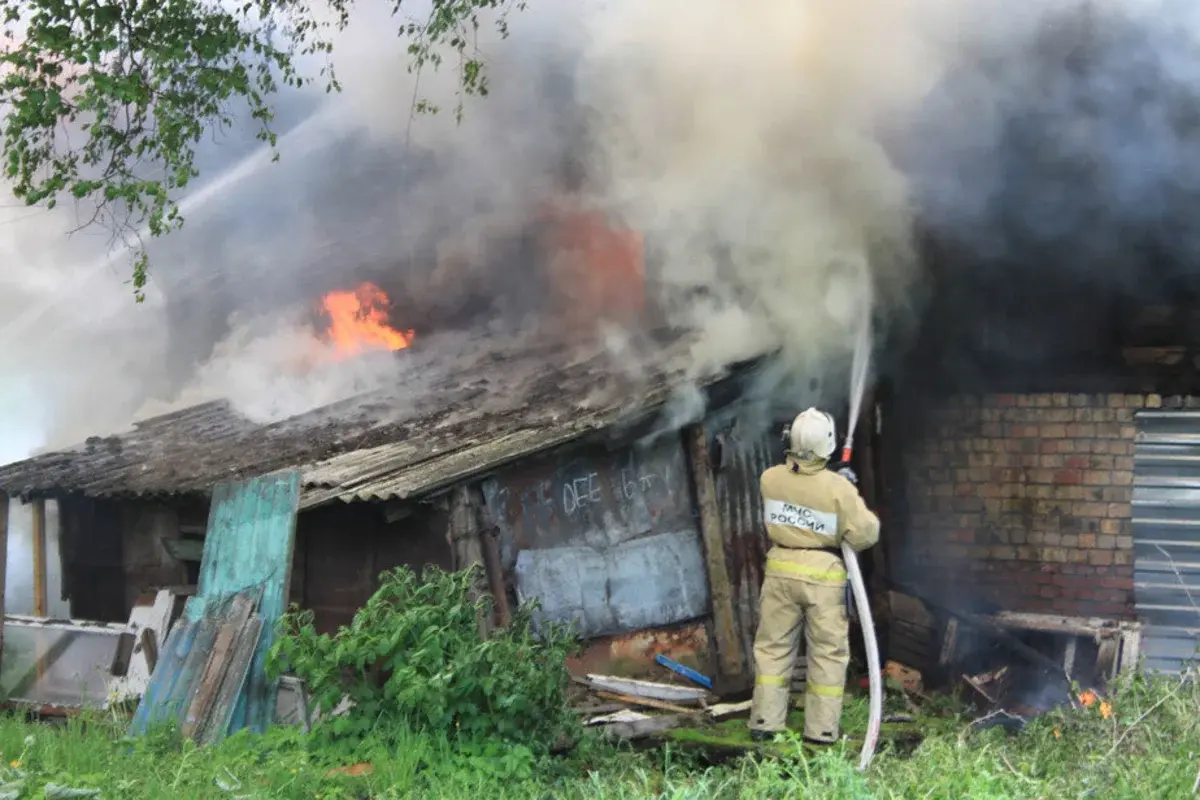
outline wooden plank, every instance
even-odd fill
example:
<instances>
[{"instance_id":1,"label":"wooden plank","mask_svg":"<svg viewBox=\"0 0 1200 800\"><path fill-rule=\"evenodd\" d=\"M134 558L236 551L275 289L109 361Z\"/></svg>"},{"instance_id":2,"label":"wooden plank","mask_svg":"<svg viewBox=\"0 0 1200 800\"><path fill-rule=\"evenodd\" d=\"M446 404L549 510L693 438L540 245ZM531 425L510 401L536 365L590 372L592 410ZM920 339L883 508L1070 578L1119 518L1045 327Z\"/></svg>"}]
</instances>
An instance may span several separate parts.
<instances>
[{"instance_id":1,"label":"wooden plank","mask_svg":"<svg viewBox=\"0 0 1200 800\"><path fill-rule=\"evenodd\" d=\"M244 592L233 597L225 619L221 624L201 676L197 693L187 709L182 727L183 736L194 738L197 731L205 722L228 668L234 644L253 611L253 600Z\"/></svg>"},{"instance_id":2,"label":"wooden plank","mask_svg":"<svg viewBox=\"0 0 1200 800\"><path fill-rule=\"evenodd\" d=\"M603 736L611 740L627 741L650 737L676 728L693 720L697 714L684 715L656 716L641 720L615 723L605 726Z\"/></svg>"},{"instance_id":3,"label":"wooden plank","mask_svg":"<svg viewBox=\"0 0 1200 800\"><path fill-rule=\"evenodd\" d=\"M650 682L605 675L588 674L586 681L591 689L670 702L697 702L708 694L704 688Z\"/></svg>"},{"instance_id":4,"label":"wooden plank","mask_svg":"<svg viewBox=\"0 0 1200 800\"><path fill-rule=\"evenodd\" d=\"M974 629L985 631L1013 652L1023 657L1031 663L1044 668L1056 675L1063 673L1062 664L1046 656L1023 642L1011 633L1003 626L986 617L970 613L952 610L930 600L921 598L931 607L949 616L939 666L949 665L948 658L953 656L958 636L958 625L960 621Z\"/></svg>"},{"instance_id":5,"label":"wooden plank","mask_svg":"<svg viewBox=\"0 0 1200 800\"><path fill-rule=\"evenodd\" d=\"M109 671L113 677L121 678L127 676L136 641L134 633L126 632L117 636L117 644Z\"/></svg>"},{"instance_id":6,"label":"wooden plank","mask_svg":"<svg viewBox=\"0 0 1200 800\"><path fill-rule=\"evenodd\" d=\"M729 703L719 704L709 707L708 712L709 716L715 721L720 721L736 717L744 714L748 715L752 706L752 701L748 700L738 703Z\"/></svg>"},{"instance_id":7,"label":"wooden plank","mask_svg":"<svg viewBox=\"0 0 1200 800\"><path fill-rule=\"evenodd\" d=\"M45 500L34 500L32 507L33 591L34 616L41 617L48 617L47 578L47 553Z\"/></svg>"},{"instance_id":8,"label":"wooden plank","mask_svg":"<svg viewBox=\"0 0 1200 800\"><path fill-rule=\"evenodd\" d=\"M597 691L597 696L611 700L615 700L632 705L680 713L690 713L694 710L662 701L643 697L639 697L604 691Z\"/></svg>"},{"instance_id":9,"label":"wooden plank","mask_svg":"<svg viewBox=\"0 0 1200 800\"><path fill-rule=\"evenodd\" d=\"M176 684L164 704L164 718L182 724L186 712L199 688L199 683L219 629L219 619L214 616L207 616L201 619L193 645L183 657Z\"/></svg>"},{"instance_id":10,"label":"wooden plank","mask_svg":"<svg viewBox=\"0 0 1200 800\"><path fill-rule=\"evenodd\" d=\"M720 676L724 681L737 684L744 678L744 661L733 602L733 589L725 557L725 544L722 521L709 451L707 430L703 424L689 426L685 433L685 443L699 515L699 522L709 585L710 600Z\"/></svg>"},{"instance_id":11,"label":"wooden plank","mask_svg":"<svg viewBox=\"0 0 1200 800\"><path fill-rule=\"evenodd\" d=\"M599 716L589 718L583 724L588 727L592 726L641 721L651 719L651 716L625 708L623 708L614 712Z\"/></svg>"},{"instance_id":12,"label":"wooden plank","mask_svg":"<svg viewBox=\"0 0 1200 800\"><path fill-rule=\"evenodd\" d=\"M199 624L190 622L185 614L171 629L161 659L153 673L150 681L130 724L130 735L144 734L151 726L163 720L163 713L165 701L170 695L177 680L184 658L194 642Z\"/></svg>"},{"instance_id":13,"label":"wooden plank","mask_svg":"<svg viewBox=\"0 0 1200 800\"><path fill-rule=\"evenodd\" d=\"M146 660L148 670L152 675L158 663L159 654L157 636L154 630L150 628L143 628L141 632L140 640L143 652Z\"/></svg>"},{"instance_id":14,"label":"wooden plank","mask_svg":"<svg viewBox=\"0 0 1200 800\"><path fill-rule=\"evenodd\" d=\"M238 700L242 697L252 663L262 636L264 624L263 619L256 615L249 619L240 631L232 652L231 659L205 726L200 732L201 744L212 744L229 734ZM307 701L302 695L301 701Z\"/></svg>"}]
</instances>

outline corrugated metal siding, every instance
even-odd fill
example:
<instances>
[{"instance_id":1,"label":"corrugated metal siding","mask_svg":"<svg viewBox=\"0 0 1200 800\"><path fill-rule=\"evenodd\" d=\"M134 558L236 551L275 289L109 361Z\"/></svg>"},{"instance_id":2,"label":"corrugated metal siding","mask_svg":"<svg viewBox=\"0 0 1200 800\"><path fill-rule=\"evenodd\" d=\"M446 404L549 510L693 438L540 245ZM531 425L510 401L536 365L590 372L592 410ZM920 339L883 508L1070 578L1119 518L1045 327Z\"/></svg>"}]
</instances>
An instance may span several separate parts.
<instances>
[{"instance_id":1,"label":"corrugated metal siding","mask_svg":"<svg viewBox=\"0 0 1200 800\"><path fill-rule=\"evenodd\" d=\"M1135 596L1138 616L1144 622L1142 649L1148 671L1179 672L1187 662L1196 660L1200 641L1200 412L1155 411L1139 413L1135 460L1135 483L1133 497L1133 526L1135 546Z\"/></svg>"},{"instance_id":2,"label":"corrugated metal siding","mask_svg":"<svg viewBox=\"0 0 1200 800\"><path fill-rule=\"evenodd\" d=\"M719 448L719 465L715 474L718 501L726 540L726 560L733 592L734 609L742 642L742 651L749 656L753 651L753 640L758 623L759 596L768 543L762 520L762 506L759 484L761 473L782 458L782 447L767 434L747 435L735 428L716 431L710 446L710 453Z\"/></svg>"}]
</instances>

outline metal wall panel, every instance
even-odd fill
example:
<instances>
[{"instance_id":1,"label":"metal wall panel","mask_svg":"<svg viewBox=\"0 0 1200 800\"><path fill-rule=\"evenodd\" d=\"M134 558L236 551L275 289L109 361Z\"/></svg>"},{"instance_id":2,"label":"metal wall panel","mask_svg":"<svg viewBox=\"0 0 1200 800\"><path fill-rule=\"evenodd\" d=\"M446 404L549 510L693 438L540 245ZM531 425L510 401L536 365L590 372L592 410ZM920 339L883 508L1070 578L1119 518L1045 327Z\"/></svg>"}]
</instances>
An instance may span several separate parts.
<instances>
[{"instance_id":1,"label":"metal wall panel","mask_svg":"<svg viewBox=\"0 0 1200 800\"><path fill-rule=\"evenodd\" d=\"M1135 453L1135 481L1133 499L1134 564L1135 596L1138 617L1144 624L1141 648L1146 670L1176 673L1195 660L1200 649L1200 411L1148 411L1137 414L1138 431Z\"/></svg>"},{"instance_id":2,"label":"metal wall panel","mask_svg":"<svg viewBox=\"0 0 1200 800\"><path fill-rule=\"evenodd\" d=\"M583 637L636 630L702 617L709 608L704 562L695 530L684 530L631 540L616 548L566 547L521 551L516 562L517 601L523 605L529 598L537 598L541 606L537 618L576 622Z\"/></svg>"},{"instance_id":3,"label":"metal wall panel","mask_svg":"<svg viewBox=\"0 0 1200 800\"><path fill-rule=\"evenodd\" d=\"M702 616L708 611L708 589L701 542L697 528L688 472L679 436L668 436L648 446L630 446L613 452L601 447L579 448L508 468L483 483L487 519L485 524L498 529L502 569L517 589L519 603L537 598L546 619L578 621L583 637L621 633Z\"/></svg>"}]
</instances>

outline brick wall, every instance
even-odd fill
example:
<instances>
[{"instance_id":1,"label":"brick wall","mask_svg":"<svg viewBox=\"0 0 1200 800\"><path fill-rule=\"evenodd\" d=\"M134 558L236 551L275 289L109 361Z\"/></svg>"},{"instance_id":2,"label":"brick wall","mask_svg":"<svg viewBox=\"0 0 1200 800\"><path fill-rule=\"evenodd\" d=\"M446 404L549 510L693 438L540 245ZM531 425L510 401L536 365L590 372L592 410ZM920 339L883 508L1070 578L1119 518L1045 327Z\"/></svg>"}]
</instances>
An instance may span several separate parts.
<instances>
[{"instance_id":1,"label":"brick wall","mask_svg":"<svg viewBox=\"0 0 1200 800\"><path fill-rule=\"evenodd\" d=\"M991 395L955 397L933 411L921 433L903 446L908 523L893 560L904 579L950 601L973 602L1011 610L1083 616L1128 617L1133 615L1133 551L1131 512L1135 410L1164 405L1157 395Z\"/></svg>"}]
</instances>

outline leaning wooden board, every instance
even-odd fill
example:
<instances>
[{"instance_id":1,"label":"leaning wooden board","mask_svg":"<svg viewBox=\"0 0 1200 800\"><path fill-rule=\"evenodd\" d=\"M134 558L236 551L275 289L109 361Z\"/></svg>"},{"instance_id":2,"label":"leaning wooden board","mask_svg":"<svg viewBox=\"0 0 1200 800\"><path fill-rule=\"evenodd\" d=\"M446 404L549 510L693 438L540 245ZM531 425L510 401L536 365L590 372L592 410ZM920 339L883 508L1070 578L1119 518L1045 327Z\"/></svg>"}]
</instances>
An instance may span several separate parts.
<instances>
[{"instance_id":1,"label":"leaning wooden board","mask_svg":"<svg viewBox=\"0 0 1200 800\"><path fill-rule=\"evenodd\" d=\"M211 744L223 738L229 731L238 700L242 697L251 664L256 652L263 626L261 617L256 616L246 621L235 642L228 667L204 726L199 733L199 741L204 744Z\"/></svg>"},{"instance_id":2,"label":"leaning wooden board","mask_svg":"<svg viewBox=\"0 0 1200 800\"><path fill-rule=\"evenodd\" d=\"M284 612L290 579L299 493L299 475L295 471L218 485L214 490L196 595L188 599L183 617L172 632L131 725L131 734L143 733L157 721L173 720L189 726L189 730L202 739L215 740L244 726L261 733L272 722L277 682L268 680L265 669L266 654L274 638L275 626ZM221 628L229 622L233 599L242 594L258 598L256 626L244 622L220 637L220 664L211 661ZM227 722L212 723L213 715L225 720L227 708L232 708ZM242 658L249 660L244 674L240 671Z\"/></svg>"}]
</instances>

